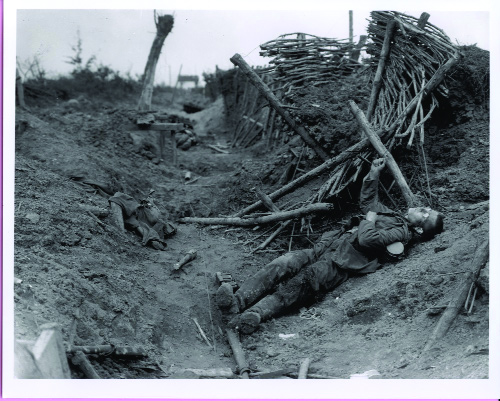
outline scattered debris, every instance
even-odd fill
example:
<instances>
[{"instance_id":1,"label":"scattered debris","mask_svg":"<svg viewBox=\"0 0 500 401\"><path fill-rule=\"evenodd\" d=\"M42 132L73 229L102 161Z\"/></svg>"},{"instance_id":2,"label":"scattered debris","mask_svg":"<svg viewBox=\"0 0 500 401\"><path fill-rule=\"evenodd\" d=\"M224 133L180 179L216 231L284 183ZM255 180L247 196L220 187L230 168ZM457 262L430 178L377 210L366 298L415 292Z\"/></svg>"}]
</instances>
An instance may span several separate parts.
<instances>
[{"instance_id":1,"label":"scattered debris","mask_svg":"<svg viewBox=\"0 0 500 401\"><path fill-rule=\"evenodd\" d=\"M369 370L360 374L352 374L350 375L350 379L369 379L374 376L380 376L380 373L376 370Z\"/></svg>"},{"instance_id":2,"label":"scattered debris","mask_svg":"<svg viewBox=\"0 0 500 401\"><path fill-rule=\"evenodd\" d=\"M178 263L174 264L173 269L174 271L178 270L186 264L191 261L195 259L197 255L197 251L194 249L192 249L187 252L187 253Z\"/></svg>"}]
</instances>

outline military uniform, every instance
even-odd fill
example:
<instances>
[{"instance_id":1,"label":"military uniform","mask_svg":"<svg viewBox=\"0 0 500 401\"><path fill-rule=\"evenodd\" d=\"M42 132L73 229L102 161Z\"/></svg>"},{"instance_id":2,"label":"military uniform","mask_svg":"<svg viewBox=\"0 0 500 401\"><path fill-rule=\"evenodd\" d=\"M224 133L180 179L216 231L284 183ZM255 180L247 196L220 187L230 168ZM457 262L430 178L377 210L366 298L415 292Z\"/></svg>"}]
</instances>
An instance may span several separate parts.
<instances>
[{"instance_id":1,"label":"military uniform","mask_svg":"<svg viewBox=\"0 0 500 401\"><path fill-rule=\"evenodd\" d=\"M252 332L259 323L279 314L291 307L299 306L310 300L317 293L330 291L345 281L352 274L361 274L373 272L380 266L378 258L384 252L387 245L397 241L407 243L411 236L406 219L380 203L378 199L378 177L372 178L370 173L364 178L360 196L360 206L363 213L370 211L377 212L377 218L375 222L362 219L356 232L346 232L342 230L326 232L312 249L292 251L274 260L241 285L234 295L233 309L238 312L247 311L232 320L232 324L239 327L242 332Z\"/></svg>"}]
</instances>

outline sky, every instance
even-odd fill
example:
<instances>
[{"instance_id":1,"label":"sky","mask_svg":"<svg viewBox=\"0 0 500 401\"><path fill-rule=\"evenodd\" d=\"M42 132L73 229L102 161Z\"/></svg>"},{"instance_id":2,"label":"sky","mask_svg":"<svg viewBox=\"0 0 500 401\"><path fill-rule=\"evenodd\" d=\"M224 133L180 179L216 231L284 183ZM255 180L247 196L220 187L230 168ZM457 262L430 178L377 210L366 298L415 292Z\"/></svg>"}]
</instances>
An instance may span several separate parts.
<instances>
[{"instance_id":1,"label":"sky","mask_svg":"<svg viewBox=\"0 0 500 401\"><path fill-rule=\"evenodd\" d=\"M320 9L241 10L217 9L210 10L174 8L157 10L160 14L174 14L174 28L166 38L156 71L156 83L174 85L179 71L184 75L201 75L205 72L214 72L216 64L221 69L233 68L230 57L239 52L250 65L266 65L270 60L259 55L259 45L287 33L301 32L329 38L346 39L349 35L349 9L324 7ZM83 62L95 55L98 64L106 65L124 74L130 73L133 77L142 74L156 30L153 15L153 8L133 9L65 9L60 7L53 9L18 9L16 19L16 56L23 72L35 57L49 76L69 73L74 67L66 62L76 54L72 49L81 38ZM396 10L418 17L424 10L431 14L429 22L443 29L453 42L464 44L475 44L489 51L489 16L487 11L435 11L428 8L409 10L400 7ZM353 29L355 42L366 32L370 9L353 8Z\"/></svg>"}]
</instances>

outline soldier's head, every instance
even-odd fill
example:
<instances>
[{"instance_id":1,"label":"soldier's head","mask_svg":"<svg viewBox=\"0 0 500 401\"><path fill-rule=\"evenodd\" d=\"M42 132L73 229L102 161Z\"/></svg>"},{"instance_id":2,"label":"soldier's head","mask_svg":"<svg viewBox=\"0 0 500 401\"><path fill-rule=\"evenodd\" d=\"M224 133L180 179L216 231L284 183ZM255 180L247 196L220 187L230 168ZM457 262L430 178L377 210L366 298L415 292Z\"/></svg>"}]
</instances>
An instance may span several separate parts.
<instances>
[{"instance_id":1,"label":"soldier's head","mask_svg":"<svg viewBox=\"0 0 500 401\"><path fill-rule=\"evenodd\" d=\"M443 232L443 224L444 216L440 213L427 207L418 207L414 208L409 208L407 218L411 225L422 228L424 238L429 239L433 237L437 234Z\"/></svg>"}]
</instances>

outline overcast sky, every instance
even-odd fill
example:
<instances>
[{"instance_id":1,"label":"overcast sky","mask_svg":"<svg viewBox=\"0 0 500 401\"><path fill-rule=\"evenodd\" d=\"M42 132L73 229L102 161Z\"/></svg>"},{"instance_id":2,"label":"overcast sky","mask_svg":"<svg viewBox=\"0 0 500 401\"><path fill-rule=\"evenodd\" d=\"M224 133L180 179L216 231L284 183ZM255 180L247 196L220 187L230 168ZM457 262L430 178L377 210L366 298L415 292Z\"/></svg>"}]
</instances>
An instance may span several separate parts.
<instances>
[{"instance_id":1,"label":"overcast sky","mask_svg":"<svg viewBox=\"0 0 500 401\"><path fill-rule=\"evenodd\" d=\"M229 58L236 53L240 53L250 65L264 65L270 60L259 55L259 45L287 33L302 32L325 37L341 39L348 38L349 30L348 3L342 3L347 7L335 8L325 6L321 9L291 10L282 7L278 10L230 10L226 9L208 10L175 8L157 10L163 14L174 14L174 28L166 39L156 72L156 83L174 84L181 67L183 75L200 75L204 72L214 72L216 64L223 69L233 68ZM142 10L118 9L64 9L55 4L54 9L19 9L16 16L17 28L17 59L23 67L36 56L49 75L68 73L73 68L66 60L75 53L71 48L76 45L79 31L82 44L84 62L95 54L97 61L123 73L142 74L156 30L153 18L153 8L146 7ZM444 30L453 41L462 44L476 44L481 48L489 50L489 15L487 11L434 11L428 7L413 11L400 8L395 9L417 17L424 11L431 13L430 22ZM353 8L355 41L366 32L370 9ZM139 4L146 6L159 5L146 1ZM88 2L79 4L89 7ZM107 3L99 3L102 8Z\"/></svg>"}]
</instances>

